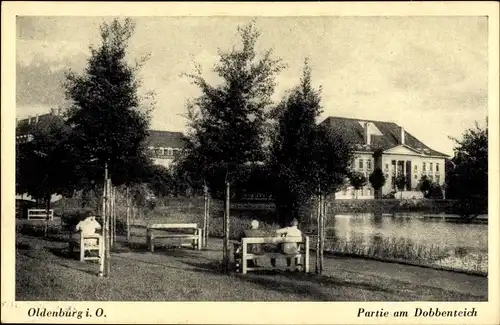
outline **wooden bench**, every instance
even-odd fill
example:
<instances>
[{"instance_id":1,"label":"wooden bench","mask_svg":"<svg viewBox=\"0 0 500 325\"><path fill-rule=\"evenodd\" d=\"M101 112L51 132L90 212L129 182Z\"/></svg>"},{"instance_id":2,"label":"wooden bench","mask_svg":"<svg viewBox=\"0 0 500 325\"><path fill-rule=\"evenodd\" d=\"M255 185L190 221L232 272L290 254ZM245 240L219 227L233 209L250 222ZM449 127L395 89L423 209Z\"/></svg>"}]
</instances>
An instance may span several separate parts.
<instances>
[{"instance_id":1,"label":"wooden bench","mask_svg":"<svg viewBox=\"0 0 500 325\"><path fill-rule=\"evenodd\" d=\"M48 217L48 220L53 220L53 210L51 209L49 209L48 214L46 209L28 209L27 219L30 220L34 220L32 219L39 220L46 220Z\"/></svg>"},{"instance_id":2,"label":"wooden bench","mask_svg":"<svg viewBox=\"0 0 500 325\"><path fill-rule=\"evenodd\" d=\"M147 234L146 238L148 247L151 252L154 252L155 239L160 238L172 238L181 240L191 240L191 246L195 249L200 250L202 243L202 229L198 227L197 223L190 223L186 224L152 224L147 227ZM169 233L163 232L169 230L175 230L173 229L192 230L192 233Z\"/></svg>"},{"instance_id":3,"label":"wooden bench","mask_svg":"<svg viewBox=\"0 0 500 325\"><path fill-rule=\"evenodd\" d=\"M290 258L292 262L291 268L297 267L294 265L296 257L299 260L303 267L302 272L309 273L309 236L303 236L301 237L262 237L242 238L241 243L235 243L235 262L236 262L238 271L245 275L249 271L276 269L276 267L270 266L264 266L248 267L247 262L249 260L267 258L271 259ZM248 253L248 244L274 244L276 245L284 243L298 243L298 252L293 254L287 254L279 252L266 252L264 251L260 254L256 254ZM241 253L236 253L238 247L240 252Z\"/></svg>"},{"instance_id":4,"label":"wooden bench","mask_svg":"<svg viewBox=\"0 0 500 325\"><path fill-rule=\"evenodd\" d=\"M85 235L81 235L79 240L73 237L70 238L69 243L70 252L74 252L75 247L79 247L80 257L81 262L88 260L99 260L104 252L103 245L103 238L100 234ZM93 252L98 251L98 256L85 256L85 252ZM95 239L96 244L92 244L86 243L86 239Z\"/></svg>"}]
</instances>

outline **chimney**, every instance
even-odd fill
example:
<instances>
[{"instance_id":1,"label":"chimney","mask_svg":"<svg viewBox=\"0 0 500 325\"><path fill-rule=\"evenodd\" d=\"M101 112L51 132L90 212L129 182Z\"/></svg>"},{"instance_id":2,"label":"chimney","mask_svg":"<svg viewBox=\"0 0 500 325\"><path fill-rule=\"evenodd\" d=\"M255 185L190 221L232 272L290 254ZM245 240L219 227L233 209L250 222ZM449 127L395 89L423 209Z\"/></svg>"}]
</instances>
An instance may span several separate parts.
<instances>
[{"instance_id":1,"label":"chimney","mask_svg":"<svg viewBox=\"0 0 500 325\"><path fill-rule=\"evenodd\" d=\"M364 125L364 134L365 144L367 145L371 145L371 134L369 132L369 122L366 122Z\"/></svg>"},{"instance_id":2,"label":"chimney","mask_svg":"<svg viewBox=\"0 0 500 325\"><path fill-rule=\"evenodd\" d=\"M37 115L36 113L35 119L35 123L38 123L39 119L38 113Z\"/></svg>"},{"instance_id":3,"label":"chimney","mask_svg":"<svg viewBox=\"0 0 500 325\"><path fill-rule=\"evenodd\" d=\"M32 116L28 115L28 125L32 124L31 123L31 117Z\"/></svg>"},{"instance_id":4,"label":"chimney","mask_svg":"<svg viewBox=\"0 0 500 325\"><path fill-rule=\"evenodd\" d=\"M403 145L405 144L405 132L403 127L401 127L401 131L400 136L402 146Z\"/></svg>"}]
</instances>

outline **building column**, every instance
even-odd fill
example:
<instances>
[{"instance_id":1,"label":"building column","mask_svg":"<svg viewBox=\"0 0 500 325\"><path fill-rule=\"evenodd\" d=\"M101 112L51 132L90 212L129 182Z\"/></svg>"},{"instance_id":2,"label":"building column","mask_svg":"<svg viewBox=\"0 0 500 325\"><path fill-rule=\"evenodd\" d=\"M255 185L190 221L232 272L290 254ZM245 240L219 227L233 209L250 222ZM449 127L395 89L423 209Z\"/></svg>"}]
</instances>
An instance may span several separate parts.
<instances>
[{"instance_id":1,"label":"building column","mask_svg":"<svg viewBox=\"0 0 500 325\"><path fill-rule=\"evenodd\" d=\"M406 160L403 160L403 178L404 176L406 180L407 179L406 170ZM407 185L406 183L404 191L405 190L409 189L408 188L408 183Z\"/></svg>"}]
</instances>

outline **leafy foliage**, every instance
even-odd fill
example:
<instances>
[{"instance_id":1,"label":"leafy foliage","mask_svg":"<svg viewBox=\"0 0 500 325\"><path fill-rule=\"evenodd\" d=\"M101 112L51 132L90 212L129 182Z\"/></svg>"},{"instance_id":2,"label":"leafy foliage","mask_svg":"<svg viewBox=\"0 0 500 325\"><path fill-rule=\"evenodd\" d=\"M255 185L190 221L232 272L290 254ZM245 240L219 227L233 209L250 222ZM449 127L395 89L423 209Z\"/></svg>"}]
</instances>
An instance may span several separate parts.
<instances>
[{"instance_id":1,"label":"leafy foliage","mask_svg":"<svg viewBox=\"0 0 500 325\"><path fill-rule=\"evenodd\" d=\"M367 178L361 172L353 171L348 174L350 184L356 191L356 199L358 194L357 191L363 187L367 184Z\"/></svg>"},{"instance_id":2,"label":"leafy foliage","mask_svg":"<svg viewBox=\"0 0 500 325\"><path fill-rule=\"evenodd\" d=\"M220 59L214 68L214 72L223 80L220 84L212 85L203 77L200 69L197 74L187 75L201 91L202 95L190 102L188 106L188 115L190 131L187 138L186 153L182 164L195 185L207 181L212 192L217 192L222 190L226 180L231 181L238 178L238 166L248 162L254 162L262 160L263 134L266 108L272 103L271 98L275 86L274 77L284 66L279 59L272 59L272 50L268 50L260 58L256 50L256 44L259 34L252 22L244 27L238 28L242 43L242 49L233 48L230 52L219 52Z\"/></svg>"},{"instance_id":3,"label":"leafy foliage","mask_svg":"<svg viewBox=\"0 0 500 325\"><path fill-rule=\"evenodd\" d=\"M447 198L455 199L459 199L460 203L456 211L467 218L472 218L479 213L483 213L487 210L488 200L488 126L482 129L476 121L475 127L465 131L461 139L453 139L456 144L454 157L451 161L454 167L450 168L447 172L446 178Z\"/></svg>"},{"instance_id":4,"label":"leafy foliage","mask_svg":"<svg viewBox=\"0 0 500 325\"><path fill-rule=\"evenodd\" d=\"M270 114L276 121L270 148L270 158L269 165L276 181L274 195L278 213L279 222L284 225L293 218L301 219L301 208L308 205L314 193L328 194L334 192L344 181L351 158L350 148L347 142L334 130L316 127L316 118L322 113L320 91L313 89L311 82L311 69L306 59L302 77L298 86L292 89Z\"/></svg>"},{"instance_id":5,"label":"leafy foliage","mask_svg":"<svg viewBox=\"0 0 500 325\"><path fill-rule=\"evenodd\" d=\"M400 191L404 191L407 184L407 179L405 175L404 174L400 174L396 176L395 183L396 188Z\"/></svg>"},{"instance_id":6,"label":"leafy foliage","mask_svg":"<svg viewBox=\"0 0 500 325\"><path fill-rule=\"evenodd\" d=\"M83 74L68 72L65 87L67 97L72 100L72 105L68 111L68 123L73 127L71 141L81 164L79 176L87 181L90 187L94 187L102 182L104 164L108 165L114 185L133 182L144 177L143 166L151 163L146 154L144 141L148 133L150 109L144 110L140 107L141 97L137 94L140 83L136 76L137 69L141 66L132 67L126 62L125 58L128 42L134 32L134 23L128 19L122 24L119 20L115 19L110 24L104 23L101 27L101 45L96 48L91 48L91 53L86 70Z\"/></svg>"},{"instance_id":7,"label":"leafy foliage","mask_svg":"<svg viewBox=\"0 0 500 325\"><path fill-rule=\"evenodd\" d=\"M379 190L385 185L386 179L384 174L381 168L380 167L376 167L369 177L369 181L372 187L374 188L376 197L374 198L379 198Z\"/></svg>"},{"instance_id":8,"label":"leafy foliage","mask_svg":"<svg viewBox=\"0 0 500 325\"><path fill-rule=\"evenodd\" d=\"M470 198L476 196L487 197L488 193L488 131L487 126L483 129L476 123L475 128L471 128L465 131L461 139L452 139L456 142L455 154L452 160L454 167L449 170L446 177L447 181L448 195L451 198Z\"/></svg>"},{"instance_id":9,"label":"leafy foliage","mask_svg":"<svg viewBox=\"0 0 500 325\"><path fill-rule=\"evenodd\" d=\"M426 175L422 175L416 188L424 194L424 197L427 197L433 185L433 183L430 178Z\"/></svg>"},{"instance_id":10,"label":"leafy foliage","mask_svg":"<svg viewBox=\"0 0 500 325\"><path fill-rule=\"evenodd\" d=\"M51 194L64 194L71 192L73 183L71 182L73 171L72 167L73 161L71 152L68 148L68 140L71 130L65 125L63 120L54 115L50 115L41 122L31 126L29 130L24 130L18 129L17 132L30 132L33 141L16 143L16 192L20 194L27 194L37 199L50 200Z\"/></svg>"}]
</instances>

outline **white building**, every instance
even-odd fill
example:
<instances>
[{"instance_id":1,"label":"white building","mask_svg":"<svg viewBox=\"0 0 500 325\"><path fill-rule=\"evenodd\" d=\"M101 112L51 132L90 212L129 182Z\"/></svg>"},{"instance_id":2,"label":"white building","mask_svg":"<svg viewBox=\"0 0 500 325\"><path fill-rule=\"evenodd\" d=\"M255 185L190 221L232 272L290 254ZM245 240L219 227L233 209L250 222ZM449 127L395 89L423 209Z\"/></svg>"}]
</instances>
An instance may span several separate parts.
<instances>
[{"instance_id":1,"label":"white building","mask_svg":"<svg viewBox=\"0 0 500 325\"><path fill-rule=\"evenodd\" d=\"M353 169L364 174L367 179L376 167L380 167L385 174L386 182L382 190L383 195L395 190L395 176L402 174L406 176L407 182L406 191L415 191L418 183L423 175L427 175L433 182L443 186L445 179L445 161L449 156L432 149L405 131L403 127L391 122L363 120L335 117L327 117L320 125L339 130L353 142L355 151L355 157L353 163ZM368 181L366 186L358 191L358 198L374 198L374 191ZM355 198L354 188L348 187L336 194L336 198ZM373 157L375 150L381 150L382 154L381 159L376 162Z\"/></svg>"},{"instance_id":2,"label":"white building","mask_svg":"<svg viewBox=\"0 0 500 325\"><path fill-rule=\"evenodd\" d=\"M171 166L174 159L180 152L184 148L184 144L183 140L184 136L181 132L173 132L167 131L149 130L149 136L146 141L147 144L154 163L168 168Z\"/></svg>"}]
</instances>

